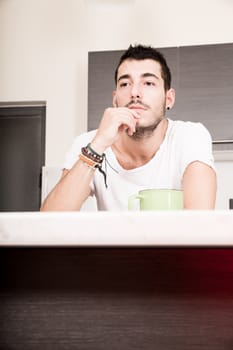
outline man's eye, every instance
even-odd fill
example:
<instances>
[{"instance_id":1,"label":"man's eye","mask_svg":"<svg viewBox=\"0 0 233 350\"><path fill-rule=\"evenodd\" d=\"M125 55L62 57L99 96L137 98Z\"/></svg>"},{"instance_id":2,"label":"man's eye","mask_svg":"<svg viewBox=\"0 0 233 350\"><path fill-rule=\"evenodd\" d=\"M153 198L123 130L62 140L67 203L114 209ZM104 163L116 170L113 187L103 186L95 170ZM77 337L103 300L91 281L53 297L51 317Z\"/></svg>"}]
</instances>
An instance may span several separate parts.
<instances>
[{"instance_id":1,"label":"man's eye","mask_svg":"<svg viewBox=\"0 0 233 350\"><path fill-rule=\"evenodd\" d=\"M120 87L126 87L130 84L127 82L122 82L120 85Z\"/></svg>"},{"instance_id":2,"label":"man's eye","mask_svg":"<svg viewBox=\"0 0 233 350\"><path fill-rule=\"evenodd\" d=\"M146 80L145 85L150 86L155 86L155 83L151 81L147 81Z\"/></svg>"}]
</instances>

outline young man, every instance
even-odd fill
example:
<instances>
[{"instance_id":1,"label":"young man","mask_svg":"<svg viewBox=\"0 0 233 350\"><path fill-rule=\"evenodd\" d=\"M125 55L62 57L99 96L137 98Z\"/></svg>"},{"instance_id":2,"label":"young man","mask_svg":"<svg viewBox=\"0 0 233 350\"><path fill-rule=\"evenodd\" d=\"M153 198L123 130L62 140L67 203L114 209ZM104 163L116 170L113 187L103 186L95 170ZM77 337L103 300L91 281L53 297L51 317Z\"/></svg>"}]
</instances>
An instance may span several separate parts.
<instances>
[{"instance_id":1,"label":"young man","mask_svg":"<svg viewBox=\"0 0 233 350\"><path fill-rule=\"evenodd\" d=\"M179 121L173 121L165 117L166 110L173 107L175 99L175 91L171 87L171 73L163 56L156 49L146 46L138 45L129 47L121 58L115 73L116 88L113 94L113 107L107 108L104 113L98 129L84 134L76 138L65 162L62 178L48 196L42 205L41 210L79 210L89 195L96 196L98 210L127 210L129 196L143 189L158 188L183 189L184 193L184 208L189 209L213 209L215 205L216 189L216 178L213 162L211 137L203 124Z\"/></svg>"}]
</instances>

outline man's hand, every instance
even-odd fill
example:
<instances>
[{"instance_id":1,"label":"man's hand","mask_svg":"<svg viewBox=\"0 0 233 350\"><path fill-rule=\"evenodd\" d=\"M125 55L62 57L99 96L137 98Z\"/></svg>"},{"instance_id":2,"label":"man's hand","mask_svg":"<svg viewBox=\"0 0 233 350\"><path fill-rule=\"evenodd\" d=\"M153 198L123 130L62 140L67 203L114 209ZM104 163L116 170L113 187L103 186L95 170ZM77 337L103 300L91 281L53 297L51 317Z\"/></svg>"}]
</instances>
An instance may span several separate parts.
<instances>
[{"instance_id":1,"label":"man's hand","mask_svg":"<svg viewBox=\"0 0 233 350\"><path fill-rule=\"evenodd\" d=\"M91 143L91 144L95 151L101 154L105 151L105 149L113 144L119 137L122 132L127 132L129 136L132 136L136 129L136 125L138 120L140 116L136 111L125 107L121 107L117 108L113 107L114 108L107 108L104 113L97 132L95 137Z\"/></svg>"}]
</instances>

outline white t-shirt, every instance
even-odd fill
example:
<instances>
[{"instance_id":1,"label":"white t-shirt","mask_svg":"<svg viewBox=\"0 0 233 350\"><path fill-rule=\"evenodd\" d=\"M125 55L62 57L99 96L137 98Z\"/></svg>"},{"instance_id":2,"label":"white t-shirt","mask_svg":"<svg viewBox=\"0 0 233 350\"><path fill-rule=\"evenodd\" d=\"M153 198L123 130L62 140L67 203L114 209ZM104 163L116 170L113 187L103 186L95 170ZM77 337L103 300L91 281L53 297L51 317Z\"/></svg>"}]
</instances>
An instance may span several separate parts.
<instances>
[{"instance_id":1,"label":"white t-shirt","mask_svg":"<svg viewBox=\"0 0 233 350\"><path fill-rule=\"evenodd\" d=\"M159 149L151 160L144 165L131 170L125 170L118 162L111 148L106 149L105 153L106 157L102 167L107 175L107 189L105 186L103 175L96 169L93 179L90 185L92 193L96 198L98 210L118 211L127 210L129 196L136 193L140 190L154 188L182 189L182 180L184 172L187 166L194 161L200 161L214 168L214 161L212 151L212 142L211 137L208 131L201 123L197 123L180 121L173 121L168 118L168 128L164 139ZM70 169L76 163L82 147L91 142L97 130L94 131L88 132L76 137L70 150L67 154L63 168Z\"/></svg>"}]
</instances>

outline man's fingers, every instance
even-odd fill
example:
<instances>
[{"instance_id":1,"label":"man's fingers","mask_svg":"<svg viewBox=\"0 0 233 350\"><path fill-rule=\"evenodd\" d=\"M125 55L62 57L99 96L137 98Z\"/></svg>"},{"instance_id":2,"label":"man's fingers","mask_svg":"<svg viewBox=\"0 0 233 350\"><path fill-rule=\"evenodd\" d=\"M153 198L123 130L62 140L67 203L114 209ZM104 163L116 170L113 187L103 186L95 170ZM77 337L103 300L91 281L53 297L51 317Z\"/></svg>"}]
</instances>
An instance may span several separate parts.
<instances>
[{"instance_id":1,"label":"man's fingers","mask_svg":"<svg viewBox=\"0 0 233 350\"><path fill-rule=\"evenodd\" d=\"M140 115L134 110L130 110L130 111L134 118L139 119L140 117Z\"/></svg>"}]
</instances>

